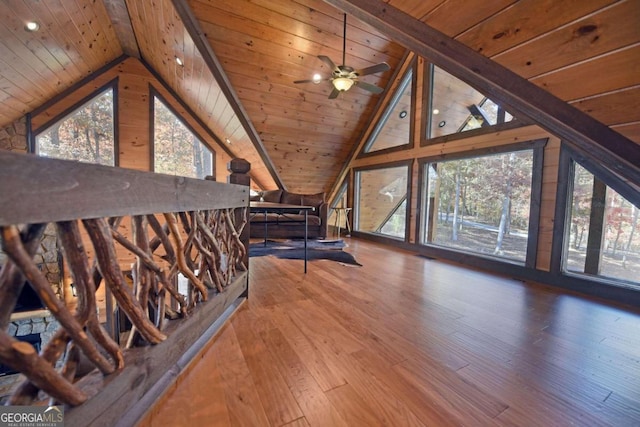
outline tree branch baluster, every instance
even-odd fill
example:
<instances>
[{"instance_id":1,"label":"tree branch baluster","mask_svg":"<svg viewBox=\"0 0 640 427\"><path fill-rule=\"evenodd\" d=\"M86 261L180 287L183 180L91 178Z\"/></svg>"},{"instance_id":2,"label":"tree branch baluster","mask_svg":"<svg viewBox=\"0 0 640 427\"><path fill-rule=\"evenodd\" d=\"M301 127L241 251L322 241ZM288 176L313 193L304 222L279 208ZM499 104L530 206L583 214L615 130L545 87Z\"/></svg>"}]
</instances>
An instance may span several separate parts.
<instances>
[{"instance_id":1,"label":"tree branch baluster","mask_svg":"<svg viewBox=\"0 0 640 427\"><path fill-rule=\"evenodd\" d=\"M208 299L204 282L209 282L219 294L231 283L237 268L247 269L242 260L247 251L238 237L246 224L246 218L236 231L230 209L210 211L193 211L176 214L164 213L166 224L161 225L154 215L132 216L133 244L116 230L122 218L98 219L85 219L83 222L95 250L95 258L90 261L86 255L77 221L57 222L57 231L78 297L77 311L73 316L56 296L47 281L32 260L45 225L28 225L21 235L16 226L2 227L3 249L10 257L0 272L0 300L16 303L10 295L15 295L24 282L23 274L32 284L46 305L62 325L38 356L30 345L17 341L0 330L0 359L24 373L28 378L18 388L10 400L10 404L31 404L37 397L38 391L42 390L51 396L51 401L77 405L86 400L87 396L73 385L80 351L105 375L125 366L122 350L109 336L100 324L96 308L96 290L102 279L134 326L131 336L136 333L154 345L166 338L159 329L165 317L186 316L191 308L177 289L174 282L175 274L179 271L187 277L202 301ZM136 256L134 271L136 296L125 282L123 274L117 262L114 240ZM165 249L162 257L167 263L166 268L154 261L154 251L161 246ZM7 323L12 310L4 304L0 310L0 322ZM165 291L178 304L179 314L165 303ZM176 216L188 238L183 243ZM59 374L54 367L64 354L63 365ZM97 348L102 347L114 362L110 363ZM156 235L151 239L147 232L149 226ZM150 318L149 307L153 310L153 323ZM200 269L197 277L194 272L195 267ZM87 332L95 339L90 341Z\"/></svg>"},{"instance_id":2,"label":"tree branch baluster","mask_svg":"<svg viewBox=\"0 0 640 427\"><path fill-rule=\"evenodd\" d=\"M137 328L143 337L151 344L156 344L163 341L166 337L153 324L149 319L146 313L135 298L125 281L120 267L117 262L116 254L111 235L111 229L104 219L84 219L83 223L90 237L94 247L97 261L103 277L117 301L119 305L125 312L131 321Z\"/></svg>"},{"instance_id":3,"label":"tree branch baluster","mask_svg":"<svg viewBox=\"0 0 640 427\"><path fill-rule=\"evenodd\" d=\"M205 286L189 267L186 262L184 250L185 250L177 225L177 221L174 215L170 213L165 213L164 215L176 247L177 263L179 271L193 283L203 301L207 301L207 291Z\"/></svg>"}]
</instances>

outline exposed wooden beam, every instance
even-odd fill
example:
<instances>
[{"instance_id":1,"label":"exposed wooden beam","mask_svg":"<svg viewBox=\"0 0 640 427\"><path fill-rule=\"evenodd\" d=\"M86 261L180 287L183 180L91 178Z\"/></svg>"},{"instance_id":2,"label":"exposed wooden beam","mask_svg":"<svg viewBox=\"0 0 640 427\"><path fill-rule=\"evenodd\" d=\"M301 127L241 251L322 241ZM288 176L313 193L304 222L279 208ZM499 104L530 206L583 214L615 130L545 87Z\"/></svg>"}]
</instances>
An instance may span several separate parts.
<instances>
[{"instance_id":1,"label":"exposed wooden beam","mask_svg":"<svg viewBox=\"0 0 640 427\"><path fill-rule=\"evenodd\" d=\"M131 22L127 6L125 0L103 0L107 12L111 20L114 29L122 48L123 51L127 56L139 58L140 60L141 56L136 37Z\"/></svg>"},{"instance_id":2,"label":"exposed wooden beam","mask_svg":"<svg viewBox=\"0 0 640 427\"><path fill-rule=\"evenodd\" d=\"M324 0L328 3L360 19L409 49L433 62L446 71L465 81L491 98L509 105L517 115L526 116L551 133L560 137L581 151L597 158L610 169L631 182L640 182L640 146L588 115L483 55L380 0Z\"/></svg>"},{"instance_id":3,"label":"exposed wooden beam","mask_svg":"<svg viewBox=\"0 0 640 427\"><path fill-rule=\"evenodd\" d=\"M219 61L200 26L197 19L188 4L186 0L171 0L185 27L190 35L196 47L202 56L205 63L218 83L223 93L226 97L246 132L256 149L273 179L279 188L286 189L286 187L282 181L265 148L259 135L231 84Z\"/></svg>"}]
</instances>

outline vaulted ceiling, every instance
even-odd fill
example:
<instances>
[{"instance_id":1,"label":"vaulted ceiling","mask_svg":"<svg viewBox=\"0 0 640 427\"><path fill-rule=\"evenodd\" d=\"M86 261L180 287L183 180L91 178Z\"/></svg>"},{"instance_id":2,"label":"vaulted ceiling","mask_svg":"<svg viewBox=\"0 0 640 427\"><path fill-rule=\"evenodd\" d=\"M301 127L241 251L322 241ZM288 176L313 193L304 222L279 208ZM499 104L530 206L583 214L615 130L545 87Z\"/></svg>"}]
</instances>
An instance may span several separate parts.
<instances>
[{"instance_id":1,"label":"vaulted ceiling","mask_svg":"<svg viewBox=\"0 0 640 427\"><path fill-rule=\"evenodd\" d=\"M26 114L123 54L143 59L222 141L229 140L228 148L234 155L251 161L254 182L265 189L281 185L293 191L328 192L369 124L382 96L355 87L332 100L330 82L294 84L293 80L308 79L316 72L328 77L332 70L316 56L325 54L338 64L342 63L343 11L330 4L350 9L351 1L289 0L63 0L53 1L11 0L0 2L3 23L0 27L0 126ZM633 141L640 143L640 0L559 1L555 0L389 0L373 3L402 12L442 33L570 104ZM390 90L413 38L390 30L356 7L347 19L346 64L359 69L387 61L391 70L360 78L365 82ZM27 20L40 22L40 31L31 34L23 29ZM184 66L176 65L176 56L184 61ZM508 81L503 89L510 92Z\"/></svg>"}]
</instances>

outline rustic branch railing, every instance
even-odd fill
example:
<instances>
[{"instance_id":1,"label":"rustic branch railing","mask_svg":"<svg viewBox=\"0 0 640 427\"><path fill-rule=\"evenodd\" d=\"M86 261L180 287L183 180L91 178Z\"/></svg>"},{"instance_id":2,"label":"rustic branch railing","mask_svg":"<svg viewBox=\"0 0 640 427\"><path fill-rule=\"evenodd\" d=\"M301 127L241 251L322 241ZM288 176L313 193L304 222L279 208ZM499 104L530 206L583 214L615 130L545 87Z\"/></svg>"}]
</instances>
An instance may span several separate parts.
<instances>
[{"instance_id":1,"label":"rustic branch railing","mask_svg":"<svg viewBox=\"0 0 640 427\"><path fill-rule=\"evenodd\" d=\"M125 368L127 348L160 344L167 339L168 330L177 330L178 326L168 324L190 318L212 297L229 293L235 298L225 298L225 306L247 291L248 242L241 239L246 224L249 193L245 186L148 173L37 157L0 151L0 231L3 251L7 257L0 271L0 361L20 371L26 378L11 397L10 404L31 404L43 390L54 402L77 406L91 397L77 377L79 362L87 359L103 376L112 377ZM31 345L17 340L5 331L26 278L61 326L39 355ZM33 259L46 225L55 224L63 258L77 293L77 307L72 311L56 295ZM124 345L119 345L121 330L110 325L106 328L99 322L95 290L104 285L108 298L115 298L118 311L124 312L132 325ZM133 260L129 282L117 254L129 251ZM178 288L178 273L189 279L187 292ZM130 231L123 233L120 229L127 223L126 218L130 218Z\"/></svg>"}]
</instances>

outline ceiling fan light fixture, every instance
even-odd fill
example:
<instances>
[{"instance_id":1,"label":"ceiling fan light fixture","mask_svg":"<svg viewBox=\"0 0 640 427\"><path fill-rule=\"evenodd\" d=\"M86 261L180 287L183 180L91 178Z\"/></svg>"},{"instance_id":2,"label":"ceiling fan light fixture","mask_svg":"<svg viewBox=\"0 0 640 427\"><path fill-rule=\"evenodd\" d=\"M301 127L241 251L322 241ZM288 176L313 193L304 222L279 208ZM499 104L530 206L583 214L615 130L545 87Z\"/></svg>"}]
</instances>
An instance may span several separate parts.
<instances>
[{"instance_id":1,"label":"ceiling fan light fixture","mask_svg":"<svg viewBox=\"0 0 640 427\"><path fill-rule=\"evenodd\" d=\"M343 92L348 90L353 86L354 82L353 80L345 77L338 77L334 79L333 79L332 83L336 90Z\"/></svg>"},{"instance_id":2,"label":"ceiling fan light fixture","mask_svg":"<svg viewBox=\"0 0 640 427\"><path fill-rule=\"evenodd\" d=\"M360 69L356 69L350 66L346 65L346 42L347 16L345 12L343 23L343 38L342 61L341 65L336 65L328 56L320 55L316 57L325 64L331 72L331 76L327 78L323 78L318 74L314 74L311 79L297 80L292 83L297 84L302 84L311 83L318 84L323 81L327 81L331 82L333 89L329 95L329 99L334 99L342 92L348 91L352 86L356 85L361 89L376 94L382 93L385 89L359 80L359 77L386 71L390 69L389 65L385 62L377 64Z\"/></svg>"}]
</instances>

